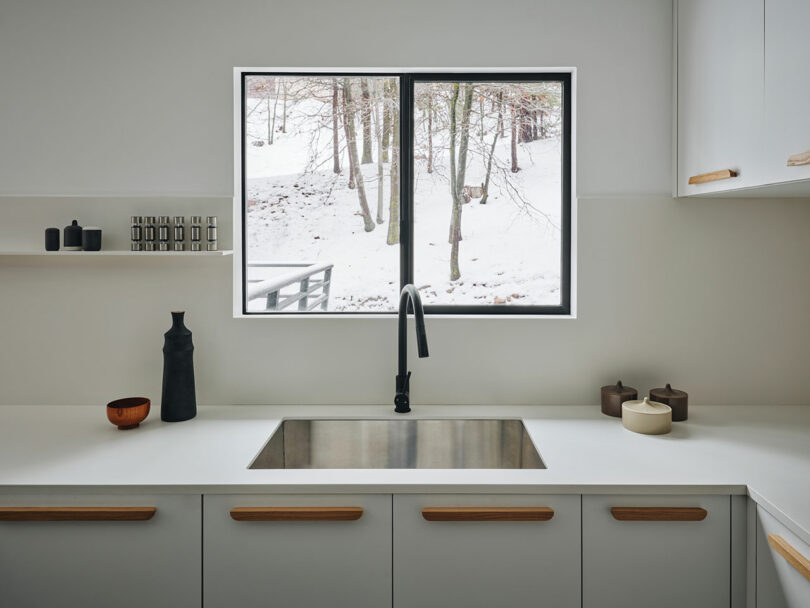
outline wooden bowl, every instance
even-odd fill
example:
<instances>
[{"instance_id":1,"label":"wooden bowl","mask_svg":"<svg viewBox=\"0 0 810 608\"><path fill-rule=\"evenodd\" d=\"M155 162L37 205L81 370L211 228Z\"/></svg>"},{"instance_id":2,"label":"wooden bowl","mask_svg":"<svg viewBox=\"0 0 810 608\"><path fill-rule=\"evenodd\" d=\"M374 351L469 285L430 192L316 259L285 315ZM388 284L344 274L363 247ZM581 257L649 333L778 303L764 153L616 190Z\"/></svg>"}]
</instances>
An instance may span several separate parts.
<instances>
[{"instance_id":1,"label":"wooden bowl","mask_svg":"<svg viewBox=\"0 0 810 608\"><path fill-rule=\"evenodd\" d=\"M107 404L107 416L110 422L118 427L119 430L126 430L136 428L148 415L150 411L150 399L142 397L132 397L115 400Z\"/></svg>"}]
</instances>

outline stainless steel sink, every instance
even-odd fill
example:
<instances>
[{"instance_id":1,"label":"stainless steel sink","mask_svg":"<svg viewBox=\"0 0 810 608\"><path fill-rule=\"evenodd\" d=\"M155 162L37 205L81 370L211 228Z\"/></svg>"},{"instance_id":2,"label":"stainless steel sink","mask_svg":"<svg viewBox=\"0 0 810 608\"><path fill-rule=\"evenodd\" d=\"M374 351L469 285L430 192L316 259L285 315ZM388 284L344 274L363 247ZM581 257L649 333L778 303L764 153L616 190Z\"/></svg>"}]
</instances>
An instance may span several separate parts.
<instances>
[{"instance_id":1,"label":"stainless steel sink","mask_svg":"<svg viewBox=\"0 0 810 608\"><path fill-rule=\"evenodd\" d=\"M281 424L248 468L255 469L471 469L546 469L521 420L515 419L388 419L368 420L346 419L286 419Z\"/></svg>"}]
</instances>

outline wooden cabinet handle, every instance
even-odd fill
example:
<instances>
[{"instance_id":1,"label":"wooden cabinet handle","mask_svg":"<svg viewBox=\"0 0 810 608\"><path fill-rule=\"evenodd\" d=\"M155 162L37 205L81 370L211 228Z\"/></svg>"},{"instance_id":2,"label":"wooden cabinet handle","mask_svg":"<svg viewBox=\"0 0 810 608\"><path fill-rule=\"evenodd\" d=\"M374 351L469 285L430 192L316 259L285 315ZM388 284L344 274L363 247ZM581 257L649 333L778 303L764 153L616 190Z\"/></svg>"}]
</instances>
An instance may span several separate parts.
<instances>
[{"instance_id":1,"label":"wooden cabinet handle","mask_svg":"<svg viewBox=\"0 0 810 608\"><path fill-rule=\"evenodd\" d=\"M352 521L357 520L362 516L364 511L361 507L237 507L230 510L230 517L236 521L248 522L269 521Z\"/></svg>"},{"instance_id":2,"label":"wooden cabinet handle","mask_svg":"<svg viewBox=\"0 0 810 608\"><path fill-rule=\"evenodd\" d=\"M438 507L421 509L423 518L428 521L547 521L553 518L554 510L547 507L465 507L447 508Z\"/></svg>"},{"instance_id":3,"label":"wooden cabinet handle","mask_svg":"<svg viewBox=\"0 0 810 608\"><path fill-rule=\"evenodd\" d=\"M151 519L156 513L156 507L0 507L0 521L143 521Z\"/></svg>"},{"instance_id":4,"label":"wooden cabinet handle","mask_svg":"<svg viewBox=\"0 0 810 608\"><path fill-rule=\"evenodd\" d=\"M660 507L612 507L610 510L614 519L621 521L701 521L705 519L707 515L707 511L702 508Z\"/></svg>"},{"instance_id":5,"label":"wooden cabinet handle","mask_svg":"<svg viewBox=\"0 0 810 608\"><path fill-rule=\"evenodd\" d=\"M723 170L697 175L691 176L688 181L689 184L698 184L721 180L736 177L739 175L736 171L726 169Z\"/></svg>"},{"instance_id":6,"label":"wooden cabinet handle","mask_svg":"<svg viewBox=\"0 0 810 608\"><path fill-rule=\"evenodd\" d=\"M810 164L810 151L796 154L790 156L787 161L787 166L801 166Z\"/></svg>"},{"instance_id":7,"label":"wooden cabinet handle","mask_svg":"<svg viewBox=\"0 0 810 608\"><path fill-rule=\"evenodd\" d=\"M810 561L806 558L782 537L778 535L769 534L768 539L770 546L779 554L796 570L810 582Z\"/></svg>"}]
</instances>

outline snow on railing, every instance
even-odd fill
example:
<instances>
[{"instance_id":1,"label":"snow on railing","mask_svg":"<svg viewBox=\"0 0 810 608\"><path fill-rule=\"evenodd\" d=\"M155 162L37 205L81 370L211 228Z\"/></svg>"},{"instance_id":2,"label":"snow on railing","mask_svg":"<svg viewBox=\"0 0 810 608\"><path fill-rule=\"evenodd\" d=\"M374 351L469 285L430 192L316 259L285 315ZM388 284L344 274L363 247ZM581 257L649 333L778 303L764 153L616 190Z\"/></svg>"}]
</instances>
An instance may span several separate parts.
<instances>
[{"instance_id":1,"label":"snow on railing","mask_svg":"<svg viewBox=\"0 0 810 608\"><path fill-rule=\"evenodd\" d=\"M247 300L251 301L266 296L266 311L279 311L297 302L299 311L310 311L320 306L323 311L327 310L333 264L329 263L301 262L273 262L260 261L247 263L248 274ZM289 272L267 279L262 280L250 278L250 270L260 268L293 268ZM299 284L298 292L287 294L281 294L281 290L295 283ZM311 277L323 273L321 279L315 279Z\"/></svg>"}]
</instances>

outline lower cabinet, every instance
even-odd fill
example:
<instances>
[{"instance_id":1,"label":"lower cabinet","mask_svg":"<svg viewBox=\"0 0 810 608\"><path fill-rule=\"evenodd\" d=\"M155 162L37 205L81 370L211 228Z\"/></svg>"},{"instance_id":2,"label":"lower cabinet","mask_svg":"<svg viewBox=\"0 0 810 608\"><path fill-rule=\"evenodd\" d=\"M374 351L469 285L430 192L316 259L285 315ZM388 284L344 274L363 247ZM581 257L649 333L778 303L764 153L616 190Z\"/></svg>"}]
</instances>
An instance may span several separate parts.
<instances>
[{"instance_id":1,"label":"lower cabinet","mask_svg":"<svg viewBox=\"0 0 810 608\"><path fill-rule=\"evenodd\" d=\"M555 608L580 607L580 496L506 495L395 495L393 513L394 604L396 608L491 608L497 606L513 608L549 606Z\"/></svg>"},{"instance_id":2,"label":"lower cabinet","mask_svg":"<svg viewBox=\"0 0 810 608\"><path fill-rule=\"evenodd\" d=\"M757 507L756 570L756 607L761 608L810 608L810 545L803 542L761 507Z\"/></svg>"},{"instance_id":3,"label":"lower cabinet","mask_svg":"<svg viewBox=\"0 0 810 608\"><path fill-rule=\"evenodd\" d=\"M726 496L592 496L583 496L582 511L582 526L583 608L590 608L716 608L730 605L731 540L730 535L730 498Z\"/></svg>"},{"instance_id":4,"label":"lower cabinet","mask_svg":"<svg viewBox=\"0 0 810 608\"><path fill-rule=\"evenodd\" d=\"M62 606L89 608L170 608L198 608L201 604L201 497L197 495L172 495L104 496L98 495L60 496L48 495L0 495L0 606L18 608L36 608Z\"/></svg>"},{"instance_id":5,"label":"lower cabinet","mask_svg":"<svg viewBox=\"0 0 810 608\"><path fill-rule=\"evenodd\" d=\"M321 606L350 606L354 608L383 608L391 606L391 495L205 495L204 500L204 586L205 608L244 608L276 606L286 608L309 608Z\"/></svg>"}]
</instances>

